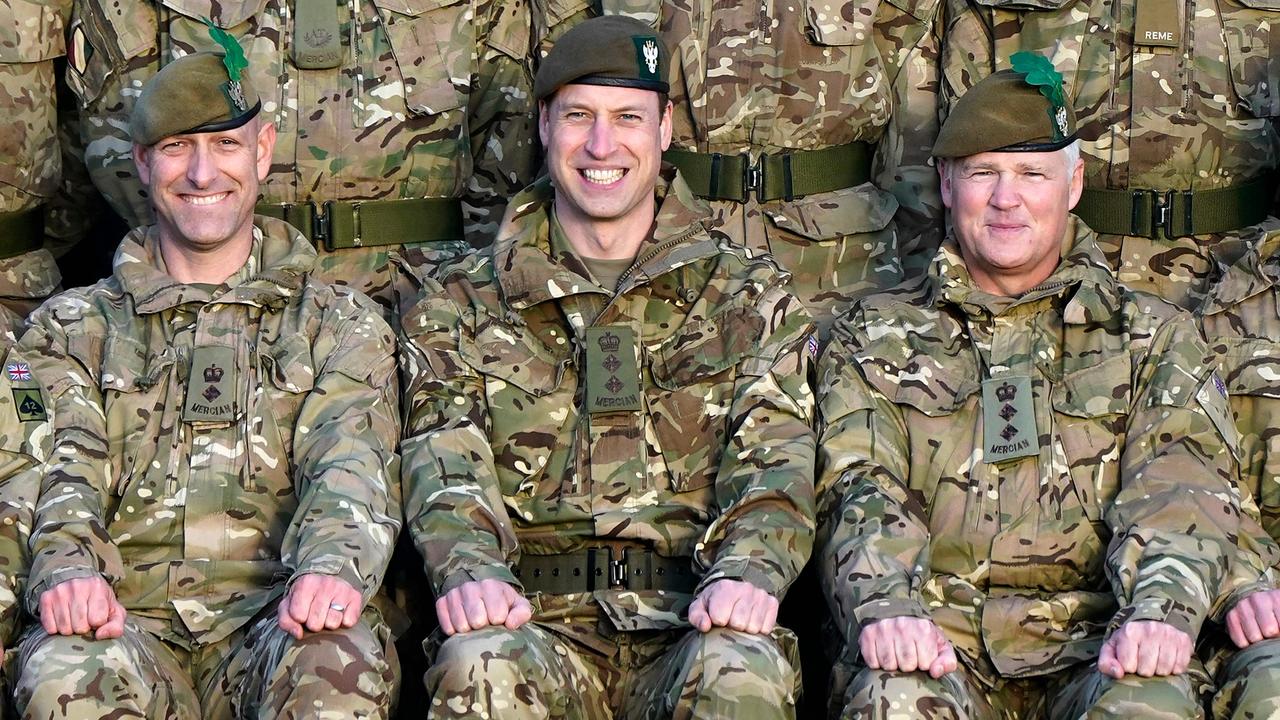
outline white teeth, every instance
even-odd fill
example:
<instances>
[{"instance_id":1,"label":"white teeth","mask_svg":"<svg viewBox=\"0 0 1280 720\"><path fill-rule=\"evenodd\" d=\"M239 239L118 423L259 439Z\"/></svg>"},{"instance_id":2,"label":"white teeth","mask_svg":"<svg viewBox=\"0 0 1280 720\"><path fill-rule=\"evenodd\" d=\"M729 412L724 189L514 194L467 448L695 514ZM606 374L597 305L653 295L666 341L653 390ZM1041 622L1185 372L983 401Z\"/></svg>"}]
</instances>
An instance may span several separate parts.
<instances>
[{"instance_id":1,"label":"white teeth","mask_svg":"<svg viewBox=\"0 0 1280 720\"><path fill-rule=\"evenodd\" d=\"M201 205L212 205L224 199L230 193L220 193L220 194L208 196L192 196L190 195L184 196L184 200L190 204Z\"/></svg>"},{"instance_id":2,"label":"white teeth","mask_svg":"<svg viewBox=\"0 0 1280 720\"><path fill-rule=\"evenodd\" d=\"M624 170L620 169L607 170L591 169L586 169L582 172L588 180L594 183L601 184L609 184L620 180L624 174Z\"/></svg>"}]
</instances>

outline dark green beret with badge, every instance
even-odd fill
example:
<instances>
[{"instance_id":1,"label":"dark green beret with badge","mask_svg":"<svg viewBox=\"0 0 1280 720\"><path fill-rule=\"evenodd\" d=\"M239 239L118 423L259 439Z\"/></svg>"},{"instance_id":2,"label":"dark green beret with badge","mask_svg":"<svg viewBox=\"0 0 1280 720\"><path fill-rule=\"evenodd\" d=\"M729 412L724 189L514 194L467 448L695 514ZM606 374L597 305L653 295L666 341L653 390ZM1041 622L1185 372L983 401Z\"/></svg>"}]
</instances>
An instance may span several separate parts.
<instances>
[{"instance_id":1,"label":"dark green beret with badge","mask_svg":"<svg viewBox=\"0 0 1280 720\"><path fill-rule=\"evenodd\" d=\"M635 88L669 93L669 85L667 81L668 52L651 27L636 19L624 16L611 15L593 18L578 24L561 37L539 67L534 84L535 99L542 101L566 84L586 84Z\"/></svg>"},{"instance_id":2,"label":"dark green beret with badge","mask_svg":"<svg viewBox=\"0 0 1280 720\"><path fill-rule=\"evenodd\" d=\"M958 100L941 128L934 146L933 156L943 158L965 157L985 152L1046 152L1061 149L1076 139L1076 116L1065 95L1062 78L1047 58L1024 50L1011 56L1012 69L999 71L980 81Z\"/></svg>"},{"instance_id":3,"label":"dark green beret with badge","mask_svg":"<svg viewBox=\"0 0 1280 720\"><path fill-rule=\"evenodd\" d=\"M182 57L168 64L145 84L130 117L130 132L133 141L139 145L150 146L167 137L182 134L192 134L235 129L249 122L261 109L260 99L250 83L246 70L248 64L240 45L224 31L210 24L210 33L222 48L222 52L202 52Z\"/></svg>"}]
</instances>

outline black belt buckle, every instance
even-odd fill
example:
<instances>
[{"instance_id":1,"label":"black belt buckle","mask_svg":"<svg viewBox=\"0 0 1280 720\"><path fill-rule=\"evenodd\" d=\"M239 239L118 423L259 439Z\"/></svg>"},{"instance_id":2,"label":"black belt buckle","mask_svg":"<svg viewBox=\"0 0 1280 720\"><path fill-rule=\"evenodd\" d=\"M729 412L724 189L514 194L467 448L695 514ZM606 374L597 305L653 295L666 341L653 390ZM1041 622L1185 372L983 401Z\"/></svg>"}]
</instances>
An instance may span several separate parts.
<instances>
[{"instance_id":1,"label":"black belt buckle","mask_svg":"<svg viewBox=\"0 0 1280 720\"><path fill-rule=\"evenodd\" d=\"M1167 239L1174 239L1191 233L1192 223L1192 193L1188 191L1170 190L1162 192L1155 190L1143 190L1134 192L1133 235L1144 235L1153 239L1162 234ZM1176 200L1182 195L1182 205L1183 225L1180 233L1176 225L1177 213ZM1139 219L1149 211L1149 231L1145 233L1136 232L1143 227ZM1150 205L1149 209L1143 207L1144 201L1149 199Z\"/></svg>"},{"instance_id":2,"label":"black belt buckle","mask_svg":"<svg viewBox=\"0 0 1280 720\"><path fill-rule=\"evenodd\" d=\"M755 192L757 201L762 201L765 170L763 160L752 164L749 154L742 154L743 164L743 202L750 200L752 193Z\"/></svg>"}]
</instances>

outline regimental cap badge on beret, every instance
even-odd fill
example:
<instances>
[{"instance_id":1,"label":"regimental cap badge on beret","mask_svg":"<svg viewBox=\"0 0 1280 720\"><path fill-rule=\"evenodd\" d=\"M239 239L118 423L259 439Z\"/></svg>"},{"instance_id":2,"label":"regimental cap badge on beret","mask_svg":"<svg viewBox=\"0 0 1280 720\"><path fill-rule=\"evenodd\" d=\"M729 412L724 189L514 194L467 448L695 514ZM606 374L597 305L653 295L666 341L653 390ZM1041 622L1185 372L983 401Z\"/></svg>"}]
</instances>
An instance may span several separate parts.
<instances>
[{"instance_id":1,"label":"regimental cap badge on beret","mask_svg":"<svg viewBox=\"0 0 1280 720\"><path fill-rule=\"evenodd\" d=\"M1010 58L1011 68L996 72L980 80L955 102L938 134L933 151L934 157L947 158L965 157L985 152L1042 152L1058 150L1074 142L1076 135L1076 117L1067 97L1062 76L1047 58L1030 52L1018 52Z\"/></svg>"},{"instance_id":2,"label":"regimental cap badge on beret","mask_svg":"<svg viewBox=\"0 0 1280 720\"><path fill-rule=\"evenodd\" d=\"M262 105L247 72L248 62L244 52L235 38L206 19L210 34L219 50L198 52L180 57L166 64L144 84L130 116L130 132L132 140L140 145L149 146L174 135L216 132L234 129L245 125L260 112Z\"/></svg>"},{"instance_id":3,"label":"regimental cap badge on beret","mask_svg":"<svg viewBox=\"0 0 1280 720\"><path fill-rule=\"evenodd\" d=\"M636 36L632 38L635 44L637 53L637 72L640 77L647 80L658 81L662 79L658 76L659 65L659 48L656 37L650 36Z\"/></svg>"},{"instance_id":4,"label":"regimental cap badge on beret","mask_svg":"<svg viewBox=\"0 0 1280 720\"><path fill-rule=\"evenodd\" d=\"M1025 82L1038 90L1049 102L1048 112L1054 134L1053 139L1056 143L1066 138L1069 133L1063 79L1061 73L1057 72L1051 61L1041 55L1026 51L1020 51L1010 57L1013 71L1022 76Z\"/></svg>"},{"instance_id":5,"label":"regimental cap badge on beret","mask_svg":"<svg viewBox=\"0 0 1280 720\"><path fill-rule=\"evenodd\" d=\"M662 93L670 92L667 80L668 50L648 24L631 17L620 15L604 15L581 22L560 37L539 67L534 83L534 97L543 101L564 85L581 84L636 88Z\"/></svg>"}]
</instances>

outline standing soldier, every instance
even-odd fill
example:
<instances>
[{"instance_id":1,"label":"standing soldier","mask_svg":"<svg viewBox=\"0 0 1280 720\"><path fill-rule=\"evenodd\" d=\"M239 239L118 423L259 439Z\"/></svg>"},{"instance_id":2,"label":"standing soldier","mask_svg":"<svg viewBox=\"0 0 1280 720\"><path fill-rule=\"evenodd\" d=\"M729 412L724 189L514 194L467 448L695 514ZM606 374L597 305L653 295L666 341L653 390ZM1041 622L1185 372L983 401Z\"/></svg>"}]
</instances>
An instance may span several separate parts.
<instances>
[{"instance_id":1,"label":"standing soldier","mask_svg":"<svg viewBox=\"0 0 1280 720\"><path fill-rule=\"evenodd\" d=\"M425 264L438 252L451 252L464 237L473 245L487 244L501 215L501 201L520 188L532 172L533 148L527 138L507 134L523 125L528 103L528 22L523 2L410 0L77 0L70 29L69 82L82 104L87 163L98 187L127 222L144 225L150 216L145 192L132 169L126 124L140 86L161 68L180 56L213 47L205 17L243 47L254 83L264 89L263 112L279 129L279 140L257 212L289 221L311 238L320 253L316 276L364 291L395 316L398 271L389 259L398 248L409 265ZM460 198L476 205L465 219Z\"/></svg>"},{"instance_id":2,"label":"standing soldier","mask_svg":"<svg viewBox=\"0 0 1280 720\"><path fill-rule=\"evenodd\" d=\"M768 250L792 276L793 288L823 328L864 293L896 284L904 274L922 270L937 244L941 213L929 152L936 130L936 39L932 32L936 0L807 0L750 2L603 0L604 9L656 23L675 58L669 75L675 112L672 148L663 157L678 167L695 194L710 200L723 230L755 250Z\"/></svg>"},{"instance_id":3,"label":"standing soldier","mask_svg":"<svg viewBox=\"0 0 1280 720\"><path fill-rule=\"evenodd\" d=\"M25 316L58 288L61 278L52 254L43 248L45 203L55 194L60 177L61 160L55 129L55 97L54 60L64 54L64 27L71 0L0 0L0 332L17 333Z\"/></svg>"},{"instance_id":4,"label":"standing soldier","mask_svg":"<svg viewBox=\"0 0 1280 720\"><path fill-rule=\"evenodd\" d=\"M1023 49L1047 56L1064 73L1068 96L1079 117L1085 164L1085 190L1074 212L1099 233L1099 243L1119 280L1134 289L1151 292L1190 310L1199 305L1215 255L1239 245L1223 241L1244 237L1264 238L1280 231L1280 221L1271 215L1280 151L1274 120L1280 113L1280 53L1280 6L1270 0L1059 0L1031 3L1022 0L949 0L943 46L943 94L948 105L980 79L1005 67L1012 54Z\"/></svg>"}]
</instances>

